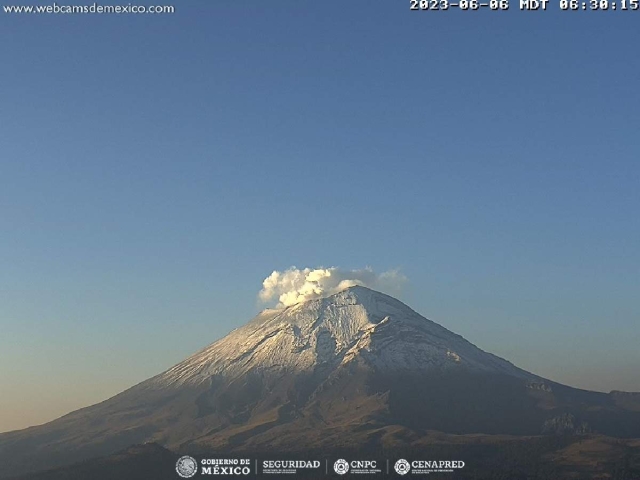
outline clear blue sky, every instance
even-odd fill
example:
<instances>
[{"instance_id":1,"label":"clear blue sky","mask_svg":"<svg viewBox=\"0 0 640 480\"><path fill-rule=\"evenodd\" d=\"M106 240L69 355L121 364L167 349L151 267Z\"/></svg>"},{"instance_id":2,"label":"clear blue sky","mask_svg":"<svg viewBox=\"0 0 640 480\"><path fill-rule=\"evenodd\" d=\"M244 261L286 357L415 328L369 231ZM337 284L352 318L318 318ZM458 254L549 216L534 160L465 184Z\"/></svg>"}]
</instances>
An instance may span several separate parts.
<instances>
[{"instance_id":1,"label":"clear blue sky","mask_svg":"<svg viewBox=\"0 0 640 480\"><path fill-rule=\"evenodd\" d=\"M410 282L401 299L424 315L532 372L582 388L640 390L640 218L640 109L639 12L562 12L552 3L547 12L519 12L513 0L510 12L409 12L409 3L394 0L238 1L176 0L175 16L118 16L0 15L0 222L0 431L38 423L108 397L168 367L251 318L260 309L255 296L270 271L289 267L400 268Z\"/></svg>"}]
</instances>

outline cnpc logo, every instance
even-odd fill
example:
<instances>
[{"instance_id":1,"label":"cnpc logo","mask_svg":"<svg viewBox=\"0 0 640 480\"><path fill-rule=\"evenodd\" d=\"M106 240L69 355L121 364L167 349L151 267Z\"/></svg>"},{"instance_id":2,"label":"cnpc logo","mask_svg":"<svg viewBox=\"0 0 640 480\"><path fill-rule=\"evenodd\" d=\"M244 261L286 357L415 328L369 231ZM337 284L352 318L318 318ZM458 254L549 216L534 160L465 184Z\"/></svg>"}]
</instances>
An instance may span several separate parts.
<instances>
[{"instance_id":1,"label":"cnpc logo","mask_svg":"<svg viewBox=\"0 0 640 480\"><path fill-rule=\"evenodd\" d=\"M338 459L334 464L334 470L337 474L341 475L346 474L349 470L349 463L344 459Z\"/></svg>"},{"instance_id":2,"label":"cnpc logo","mask_svg":"<svg viewBox=\"0 0 640 480\"><path fill-rule=\"evenodd\" d=\"M371 460L361 461L355 460L350 462L350 467L353 469L373 469L377 468L376 466L376 462L375 460Z\"/></svg>"},{"instance_id":3,"label":"cnpc logo","mask_svg":"<svg viewBox=\"0 0 640 480\"><path fill-rule=\"evenodd\" d=\"M338 459L334 464L334 471L340 475L347 474L350 470L356 473L362 473L363 470L372 470L377 468L377 462L374 460L353 460L350 462L348 462L344 459Z\"/></svg>"}]
</instances>

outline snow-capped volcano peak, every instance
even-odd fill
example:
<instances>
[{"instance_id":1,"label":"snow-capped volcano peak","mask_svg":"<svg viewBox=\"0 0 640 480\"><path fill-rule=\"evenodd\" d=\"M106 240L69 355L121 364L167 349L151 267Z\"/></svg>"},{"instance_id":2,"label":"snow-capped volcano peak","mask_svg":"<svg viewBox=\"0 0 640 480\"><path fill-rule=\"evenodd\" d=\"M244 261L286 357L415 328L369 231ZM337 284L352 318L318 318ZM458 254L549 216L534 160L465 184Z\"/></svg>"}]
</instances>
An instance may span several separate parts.
<instances>
[{"instance_id":1,"label":"snow-capped volcano peak","mask_svg":"<svg viewBox=\"0 0 640 480\"><path fill-rule=\"evenodd\" d=\"M216 375L234 378L251 371L272 372L311 372L319 365L339 367L354 361L358 361L372 368L386 370L424 370L458 368L504 373L521 377L530 375L506 361L485 352L441 326L421 316L401 302L389 296L361 286L353 286L326 298L316 299L281 309L264 310L251 321L162 374L151 380L164 385L198 384Z\"/></svg>"},{"instance_id":2,"label":"snow-capped volcano peak","mask_svg":"<svg viewBox=\"0 0 640 480\"><path fill-rule=\"evenodd\" d=\"M592 425L605 435L640 436L640 404L634 396L581 391L533 375L500 358L479 349L460 336L427 319L394 298L363 287L351 287L325 298L315 299L280 309L265 310L246 324L172 368L105 401L70 414L48 424L0 436L0 476L33 468L33 459L45 459L37 468L49 468L69 461L69 451L88 459L133 443L152 441L180 450L249 451L281 451L349 445L385 447L387 439L410 442L429 431L523 435L538 435L542 432L586 432ZM35 445L24 455L24 445Z\"/></svg>"}]
</instances>

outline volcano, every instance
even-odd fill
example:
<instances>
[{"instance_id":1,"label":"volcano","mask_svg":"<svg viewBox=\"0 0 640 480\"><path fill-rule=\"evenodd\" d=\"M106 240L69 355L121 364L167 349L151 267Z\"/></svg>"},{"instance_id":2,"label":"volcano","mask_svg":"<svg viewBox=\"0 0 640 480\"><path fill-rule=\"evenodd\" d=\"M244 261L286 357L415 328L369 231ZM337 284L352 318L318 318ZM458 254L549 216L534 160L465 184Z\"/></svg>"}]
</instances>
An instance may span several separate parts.
<instances>
[{"instance_id":1,"label":"volcano","mask_svg":"<svg viewBox=\"0 0 640 480\"><path fill-rule=\"evenodd\" d=\"M411 445L428 435L451 434L555 435L596 433L621 438L640 437L640 394L621 392L602 393L576 389L539 377L477 347L460 336L427 319L394 298L358 285L326 298L312 300L285 308L266 310L244 325L168 370L98 404L71 413L50 423L0 435L0 477L7 477L106 455L136 444L152 442L175 451L263 451L292 452L352 445L375 447Z\"/></svg>"}]
</instances>

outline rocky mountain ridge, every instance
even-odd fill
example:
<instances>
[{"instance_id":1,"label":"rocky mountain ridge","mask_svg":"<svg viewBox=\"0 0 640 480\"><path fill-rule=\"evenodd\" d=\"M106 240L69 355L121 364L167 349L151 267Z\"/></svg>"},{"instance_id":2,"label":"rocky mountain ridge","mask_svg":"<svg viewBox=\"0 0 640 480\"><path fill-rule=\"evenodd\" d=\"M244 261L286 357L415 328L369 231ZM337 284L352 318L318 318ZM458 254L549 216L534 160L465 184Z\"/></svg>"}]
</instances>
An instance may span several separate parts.
<instances>
[{"instance_id":1,"label":"rocky mountain ridge","mask_svg":"<svg viewBox=\"0 0 640 480\"><path fill-rule=\"evenodd\" d=\"M522 436L593 433L619 437L640 437L640 396L615 392L611 394L579 390L544 379L480 349L458 335L421 316L396 299L363 287L352 287L332 296L258 314L256 318L166 371L103 402L69 414L45 425L0 435L0 478L107 455L135 444L153 442L175 451L204 452L272 451L282 453L345 446L372 449L418 445L441 432L457 435L477 434Z\"/></svg>"}]
</instances>

